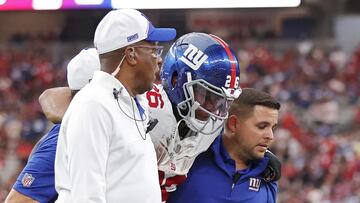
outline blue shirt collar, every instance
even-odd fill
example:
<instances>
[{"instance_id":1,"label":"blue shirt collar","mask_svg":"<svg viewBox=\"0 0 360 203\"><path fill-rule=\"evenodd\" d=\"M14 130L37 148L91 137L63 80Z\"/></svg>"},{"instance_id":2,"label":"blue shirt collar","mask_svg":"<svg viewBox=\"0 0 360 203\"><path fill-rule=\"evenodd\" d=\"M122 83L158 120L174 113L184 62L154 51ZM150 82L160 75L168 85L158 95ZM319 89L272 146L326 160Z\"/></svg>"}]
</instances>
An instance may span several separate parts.
<instances>
[{"instance_id":1,"label":"blue shirt collar","mask_svg":"<svg viewBox=\"0 0 360 203\"><path fill-rule=\"evenodd\" d=\"M143 118L143 116L145 112L144 108L143 108L136 97L134 97L134 100L139 111L141 118L142 120Z\"/></svg>"}]
</instances>

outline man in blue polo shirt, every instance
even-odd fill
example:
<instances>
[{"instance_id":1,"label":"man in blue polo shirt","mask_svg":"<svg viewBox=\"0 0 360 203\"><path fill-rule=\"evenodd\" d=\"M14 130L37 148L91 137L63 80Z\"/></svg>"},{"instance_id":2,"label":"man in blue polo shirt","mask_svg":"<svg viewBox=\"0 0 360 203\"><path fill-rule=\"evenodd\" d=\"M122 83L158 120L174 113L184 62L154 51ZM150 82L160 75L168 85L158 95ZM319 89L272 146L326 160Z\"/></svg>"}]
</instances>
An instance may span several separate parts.
<instances>
[{"instance_id":1,"label":"man in blue polo shirt","mask_svg":"<svg viewBox=\"0 0 360 203\"><path fill-rule=\"evenodd\" d=\"M54 202L58 196L55 190L54 183L54 162L60 124L55 124L48 134L44 135L35 146L25 167L18 177L14 185L5 202L8 203L36 203L38 202L43 203ZM100 70L100 66L97 51L93 48L91 49L84 49L70 61L67 67L67 76L69 87L72 93L68 92L68 93L73 95L88 83L96 70ZM52 108L53 113L50 115L54 118L47 118L52 121L56 120L60 121L68 105L68 103L64 104L58 103L55 108ZM51 88L49 91L46 91L42 94L51 94ZM57 115L56 111L60 113L60 111L62 115ZM44 109L46 114L48 109ZM48 104L48 108L52 106ZM57 120L55 117L61 118ZM41 95L40 97L40 103L41 101Z\"/></svg>"},{"instance_id":2,"label":"man in blue polo shirt","mask_svg":"<svg viewBox=\"0 0 360 203\"><path fill-rule=\"evenodd\" d=\"M249 88L245 88L239 98L234 100L229 111L229 117L226 123L223 135L218 137L207 151L198 156L189 172L186 181L174 192L170 195L168 203L236 203L276 203L277 183L264 180L262 174L266 168L269 158L263 156L274 140L273 130L277 126L280 104L269 95L263 92Z\"/></svg>"}]
</instances>

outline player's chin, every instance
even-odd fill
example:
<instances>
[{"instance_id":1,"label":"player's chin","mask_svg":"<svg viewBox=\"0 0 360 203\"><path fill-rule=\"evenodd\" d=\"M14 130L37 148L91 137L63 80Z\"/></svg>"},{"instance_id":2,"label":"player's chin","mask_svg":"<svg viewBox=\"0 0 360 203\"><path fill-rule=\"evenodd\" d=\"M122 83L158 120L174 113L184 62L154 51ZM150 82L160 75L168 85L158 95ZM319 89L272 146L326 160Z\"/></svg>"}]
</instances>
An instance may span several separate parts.
<instances>
[{"instance_id":1,"label":"player's chin","mask_svg":"<svg viewBox=\"0 0 360 203\"><path fill-rule=\"evenodd\" d=\"M196 119L203 121L207 121L210 117L210 115L206 112L200 109L198 109L195 111Z\"/></svg>"},{"instance_id":2,"label":"player's chin","mask_svg":"<svg viewBox=\"0 0 360 203\"><path fill-rule=\"evenodd\" d=\"M267 148L257 146L255 149L253 154L254 158L258 159L262 159L265 155L265 153L267 149Z\"/></svg>"}]
</instances>

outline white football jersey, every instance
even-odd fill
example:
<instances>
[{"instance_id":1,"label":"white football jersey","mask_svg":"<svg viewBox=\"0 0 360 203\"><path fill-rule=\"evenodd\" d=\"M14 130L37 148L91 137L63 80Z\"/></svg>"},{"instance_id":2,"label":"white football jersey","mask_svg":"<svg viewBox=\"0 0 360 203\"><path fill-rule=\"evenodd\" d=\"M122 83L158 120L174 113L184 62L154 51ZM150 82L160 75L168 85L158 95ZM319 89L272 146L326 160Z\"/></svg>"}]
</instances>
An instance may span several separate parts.
<instances>
[{"instance_id":1,"label":"white football jersey","mask_svg":"<svg viewBox=\"0 0 360 203\"><path fill-rule=\"evenodd\" d=\"M155 147L158 163L158 169L164 172L166 177L171 177L177 175L183 175L187 174L195 159L199 154L207 150L216 137L220 134L222 127L221 127L213 133L209 135L207 134L196 133L192 136L187 137L181 140L178 131L178 123L174 115L172 105L162 85L154 85L153 89L147 93L147 98L149 102L149 114L150 120L157 118L158 122L155 126L149 133L150 134ZM218 126L222 123L218 121L217 120Z\"/></svg>"}]
</instances>

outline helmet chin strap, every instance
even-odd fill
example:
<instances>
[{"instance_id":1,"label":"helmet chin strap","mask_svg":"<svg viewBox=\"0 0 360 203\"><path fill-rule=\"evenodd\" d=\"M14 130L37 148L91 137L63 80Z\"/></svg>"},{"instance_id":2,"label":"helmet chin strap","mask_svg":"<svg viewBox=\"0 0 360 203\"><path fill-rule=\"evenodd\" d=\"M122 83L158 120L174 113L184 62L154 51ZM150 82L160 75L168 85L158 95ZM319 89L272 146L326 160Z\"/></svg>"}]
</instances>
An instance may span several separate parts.
<instances>
[{"instance_id":1,"label":"helmet chin strap","mask_svg":"<svg viewBox=\"0 0 360 203\"><path fill-rule=\"evenodd\" d=\"M195 111L200 107L200 103L194 100L194 101L188 114L184 119L186 122L189 128L193 130L193 131L200 132L205 128L208 121L203 121L196 119L196 115ZM188 88L188 92L189 96L193 98L194 96L194 91L192 86L189 86ZM187 82L191 82L192 81L192 77L190 72L187 72Z\"/></svg>"},{"instance_id":2,"label":"helmet chin strap","mask_svg":"<svg viewBox=\"0 0 360 203\"><path fill-rule=\"evenodd\" d=\"M117 67L114 71L114 72L111 73L111 75L115 77L118 73L120 70L120 68L124 60L126 55L124 53L124 55Z\"/></svg>"},{"instance_id":3,"label":"helmet chin strap","mask_svg":"<svg viewBox=\"0 0 360 203\"><path fill-rule=\"evenodd\" d=\"M192 131L201 133L205 135L210 135L217 131L218 130L223 127L222 123L218 122L210 117L207 121L202 121L197 119L193 117L188 117L183 119L187 125Z\"/></svg>"},{"instance_id":4,"label":"helmet chin strap","mask_svg":"<svg viewBox=\"0 0 360 203\"><path fill-rule=\"evenodd\" d=\"M204 121L200 120L196 118L196 110L201 109L202 109L201 104L197 101L194 98L194 90L192 85L190 85L186 87L188 88L183 87L184 89L184 93L188 95L188 98L192 98L193 99L188 99L183 102L185 102L188 109L188 111L185 115L181 113L181 109L184 104L180 103L179 102L178 109L180 114L183 118L183 119L189 128L195 132L199 132L206 135L210 135L218 130L222 127L222 123L218 125L217 118L213 119L211 115L208 120ZM190 72L186 72L187 78L187 83L191 82L192 80L192 76Z\"/></svg>"},{"instance_id":5,"label":"helmet chin strap","mask_svg":"<svg viewBox=\"0 0 360 203\"><path fill-rule=\"evenodd\" d=\"M191 110L190 116L196 117L195 116L195 114L196 108L197 110L200 105L201 104L197 102L197 101L195 101L192 106L190 112Z\"/></svg>"},{"instance_id":6,"label":"helmet chin strap","mask_svg":"<svg viewBox=\"0 0 360 203\"><path fill-rule=\"evenodd\" d=\"M195 101L192 106L190 110L190 115L185 118L184 119L188 125L189 128L195 131L199 132L203 132L205 128L206 128L209 123L211 118L209 117L210 118L206 121L203 121L196 118L196 110L199 109L200 105L201 104L196 101Z\"/></svg>"}]
</instances>

